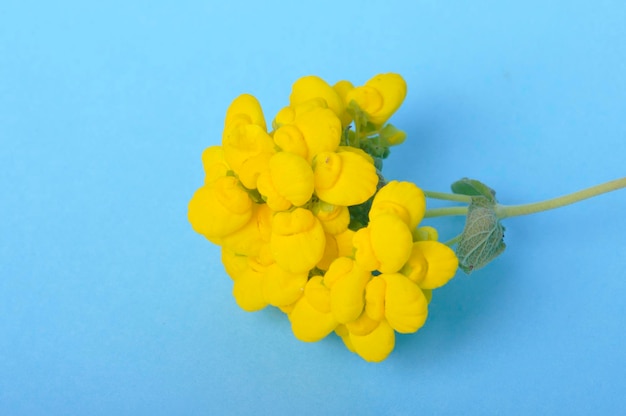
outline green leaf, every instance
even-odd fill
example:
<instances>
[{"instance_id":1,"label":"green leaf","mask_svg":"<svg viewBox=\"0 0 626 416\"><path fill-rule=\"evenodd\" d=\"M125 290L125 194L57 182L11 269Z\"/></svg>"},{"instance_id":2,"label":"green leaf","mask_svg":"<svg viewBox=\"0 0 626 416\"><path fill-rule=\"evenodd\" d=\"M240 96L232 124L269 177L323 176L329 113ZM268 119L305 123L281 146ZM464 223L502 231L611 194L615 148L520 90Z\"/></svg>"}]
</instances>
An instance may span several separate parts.
<instances>
[{"instance_id":1,"label":"green leaf","mask_svg":"<svg viewBox=\"0 0 626 416\"><path fill-rule=\"evenodd\" d=\"M503 240L505 230L495 212L495 203L482 195L480 196L473 196L469 207L465 226L459 242L456 249L456 254L459 260L459 266L466 274L483 267L493 260L504 251L506 246Z\"/></svg>"},{"instance_id":2,"label":"green leaf","mask_svg":"<svg viewBox=\"0 0 626 416\"><path fill-rule=\"evenodd\" d=\"M455 182L451 185L451 189L453 193L471 196L481 196L486 198L492 203L496 203L495 195L495 191L480 181L468 178L464 178Z\"/></svg>"}]
</instances>

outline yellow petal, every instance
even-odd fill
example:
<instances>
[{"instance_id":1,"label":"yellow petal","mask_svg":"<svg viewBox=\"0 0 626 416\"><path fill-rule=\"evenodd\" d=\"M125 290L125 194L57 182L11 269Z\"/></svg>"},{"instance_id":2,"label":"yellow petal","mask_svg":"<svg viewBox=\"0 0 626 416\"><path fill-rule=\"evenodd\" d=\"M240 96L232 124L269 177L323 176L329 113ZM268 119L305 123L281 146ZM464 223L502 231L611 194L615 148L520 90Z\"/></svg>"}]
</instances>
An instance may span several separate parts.
<instances>
[{"instance_id":1,"label":"yellow petal","mask_svg":"<svg viewBox=\"0 0 626 416\"><path fill-rule=\"evenodd\" d=\"M428 303L426 298L420 288L403 275L398 273L391 273L389 274L381 274L380 277L384 279L386 283L385 304L385 316L392 328L401 333L411 333L416 331L424 325L428 314Z\"/></svg>"},{"instance_id":2,"label":"yellow petal","mask_svg":"<svg viewBox=\"0 0 626 416\"><path fill-rule=\"evenodd\" d=\"M331 312L331 305L330 290L324 285L322 276L313 276L306 284L304 290L304 295L311 306L320 312L327 313Z\"/></svg>"},{"instance_id":3,"label":"yellow petal","mask_svg":"<svg viewBox=\"0 0 626 416\"><path fill-rule=\"evenodd\" d=\"M386 281L380 276L373 277L366 286L365 293L365 311L368 316L375 321L379 321L383 319L385 314L385 307Z\"/></svg>"},{"instance_id":4,"label":"yellow petal","mask_svg":"<svg viewBox=\"0 0 626 416\"><path fill-rule=\"evenodd\" d=\"M302 296L296 303L288 316L291 323L293 333L297 339L306 342L315 342L322 339L332 332L337 327L337 323L334 319L332 313L328 312L324 313L312 306L306 296Z\"/></svg>"},{"instance_id":5,"label":"yellow petal","mask_svg":"<svg viewBox=\"0 0 626 416\"><path fill-rule=\"evenodd\" d=\"M356 261L361 268L370 271L378 270L381 264L377 257L372 244L371 234L371 230L369 227L365 227L358 230L353 236L352 243L355 250L354 256Z\"/></svg>"},{"instance_id":6,"label":"yellow petal","mask_svg":"<svg viewBox=\"0 0 626 416\"><path fill-rule=\"evenodd\" d=\"M300 206L305 204L312 197L314 186L314 181L313 172L310 166L306 160L299 156L288 152L278 152L272 156L269 162L269 170L274 187L279 194L295 206Z\"/></svg>"},{"instance_id":7,"label":"yellow petal","mask_svg":"<svg viewBox=\"0 0 626 416\"><path fill-rule=\"evenodd\" d=\"M270 304L276 306L286 306L292 304L300 298L304 292L304 288L308 279L308 273L304 272L300 273L291 273L281 268L278 264L275 263L267 267L262 286L262 291L264 299Z\"/></svg>"},{"instance_id":8,"label":"yellow petal","mask_svg":"<svg viewBox=\"0 0 626 416\"><path fill-rule=\"evenodd\" d=\"M383 125L387 120L400 106L405 98L407 89L405 80L399 75L392 73L385 74L380 74L367 81L364 86L355 88L348 93L346 98L348 102L354 101L368 116L368 120L375 125Z\"/></svg>"},{"instance_id":9,"label":"yellow petal","mask_svg":"<svg viewBox=\"0 0 626 416\"><path fill-rule=\"evenodd\" d=\"M350 220L350 214L348 208L349 207L329 204L323 201L318 201L312 204L311 210L320 221L325 231L330 234L335 235L343 233L348 227Z\"/></svg>"},{"instance_id":10,"label":"yellow petal","mask_svg":"<svg viewBox=\"0 0 626 416\"><path fill-rule=\"evenodd\" d=\"M381 188L376 194L373 200L369 215L370 220L382 214L388 213L395 214L403 220L411 230L415 228L424 217L426 203L423 191L414 184L410 182L405 182L391 181Z\"/></svg>"},{"instance_id":11,"label":"yellow petal","mask_svg":"<svg viewBox=\"0 0 626 416\"><path fill-rule=\"evenodd\" d=\"M420 287L427 289L434 289L445 285L449 280L453 278L456 273L458 266L458 260L453 250L444 244L434 241L419 241L414 244L424 257L427 263L427 270L425 275L422 280L418 283Z\"/></svg>"},{"instance_id":12,"label":"yellow petal","mask_svg":"<svg viewBox=\"0 0 626 416\"><path fill-rule=\"evenodd\" d=\"M273 137L275 143L282 151L292 153L300 156L305 159L308 159L308 146L301 131L294 124L287 124L280 127L274 132Z\"/></svg>"},{"instance_id":13,"label":"yellow petal","mask_svg":"<svg viewBox=\"0 0 626 416\"><path fill-rule=\"evenodd\" d=\"M225 130L222 137L222 146L224 154L224 158L233 171L239 175L242 182L248 189L256 189L256 180L259 174L267 169L270 157L275 152L273 139L262 128L257 125L251 124L239 124Z\"/></svg>"},{"instance_id":14,"label":"yellow petal","mask_svg":"<svg viewBox=\"0 0 626 416\"><path fill-rule=\"evenodd\" d=\"M292 203L279 193L274 184L268 168L268 170L260 174L257 180L257 189L271 210L276 211L284 211L292 207Z\"/></svg>"},{"instance_id":15,"label":"yellow petal","mask_svg":"<svg viewBox=\"0 0 626 416\"><path fill-rule=\"evenodd\" d=\"M391 214L380 214L371 221L367 227L370 231L371 243L375 257L380 261L379 271L385 273L391 273L399 271L408 259L410 255L412 247L412 236L411 232L407 226L398 216Z\"/></svg>"},{"instance_id":16,"label":"yellow petal","mask_svg":"<svg viewBox=\"0 0 626 416\"><path fill-rule=\"evenodd\" d=\"M332 234L325 233L326 241L325 246L324 253L321 259L316 266L322 270L328 270L328 269L333 261L338 258L338 247L337 242L335 238Z\"/></svg>"},{"instance_id":17,"label":"yellow petal","mask_svg":"<svg viewBox=\"0 0 626 416\"><path fill-rule=\"evenodd\" d=\"M433 227L429 226L421 226L413 229L413 241L438 241L438 234L437 230Z\"/></svg>"},{"instance_id":18,"label":"yellow petal","mask_svg":"<svg viewBox=\"0 0 626 416\"><path fill-rule=\"evenodd\" d=\"M337 93L337 91L322 79L316 76L306 76L300 78L293 84L290 99L290 105L294 106L316 98L322 98L330 109L339 117L344 112L345 108L344 102Z\"/></svg>"},{"instance_id":19,"label":"yellow petal","mask_svg":"<svg viewBox=\"0 0 626 416\"><path fill-rule=\"evenodd\" d=\"M295 273L310 271L322 258L325 246L325 235L321 225L311 212L302 208L298 208L293 211L276 213L274 217L270 245L271 251L278 264L286 270Z\"/></svg>"},{"instance_id":20,"label":"yellow petal","mask_svg":"<svg viewBox=\"0 0 626 416\"><path fill-rule=\"evenodd\" d=\"M202 156L202 161L205 174L205 184L210 183L222 177L225 177L230 169L224 157L222 146L210 146L203 151Z\"/></svg>"},{"instance_id":21,"label":"yellow petal","mask_svg":"<svg viewBox=\"0 0 626 416\"><path fill-rule=\"evenodd\" d=\"M196 191L189 203L188 210L188 218L194 230L208 238L220 238L236 231L244 226L250 219L252 215L252 201L246 191L242 189L235 177L222 177L210 184L203 186Z\"/></svg>"},{"instance_id":22,"label":"yellow petal","mask_svg":"<svg viewBox=\"0 0 626 416\"><path fill-rule=\"evenodd\" d=\"M233 294L237 303L243 310L251 312L263 309L267 304L262 292L262 285L264 277L265 268L251 259L248 264L248 268L234 279Z\"/></svg>"},{"instance_id":23,"label":"yellow petal","mask_svg":"<svg viewBox=\"0 0 626 416\"><path fill-rule=\"evenodd\" d=\"M375 192L379 179L374 166L366 161L363 157L351 152L324 152L317 155L313 163L315 186L315 192L320 199L330 204L347 206L358 205L368 200Z\"/></svg>"},{"instance_id":24,"label":"yellow petal","mask_svg":"<svg viewBox=\"0 0 626 416\"><path fill-rule=\"evenodd\" d=\"M358 355L368 362L379 362L385 360L394 348L395 344L395 335L393 329L384 319L373 331L366 335L361 336L351 333L350 334L350 339L353 347Z\"/></svg>"},{"instance_id":25,"label":"yellow petal","mask_svg":"<svg viewBox=\"0 0 626 416\"><path fill-rule=\"evenodd\" d=\"M352 333L356 335L366 335L370 333L380 324L380 320L375 320L370 317L367 313L362 313L357 319L346 324L346 328Z\"/></svg>"},{"instance_id":26,"label":"yellow petal","mask_svg":"<svg viewBox=\"0 0 626 416\"><path fill-rule=\"evenodd\" d=\"M330 281L330 306L335 319L340 323L347 323L353 321L359 317L363 311L365 300L365 287L371 278L370 272L359 267L352 259L346 258L340 258L333 262L324 277L324 282Z\"/></svg>"},{"instance_id":27,"label":"yellow petal","mask_svg":"<svg viewBox=\"0 0 626 416\"><path fill-rule=\"evenodd\" d=\"M249 94L242 94L233 101L228 108L225 120L225 129L236 124L254 124L259 126L264 130L266 130L266 125L261 106L257 99L253 96Z\"/></svg>"}]
</instances>

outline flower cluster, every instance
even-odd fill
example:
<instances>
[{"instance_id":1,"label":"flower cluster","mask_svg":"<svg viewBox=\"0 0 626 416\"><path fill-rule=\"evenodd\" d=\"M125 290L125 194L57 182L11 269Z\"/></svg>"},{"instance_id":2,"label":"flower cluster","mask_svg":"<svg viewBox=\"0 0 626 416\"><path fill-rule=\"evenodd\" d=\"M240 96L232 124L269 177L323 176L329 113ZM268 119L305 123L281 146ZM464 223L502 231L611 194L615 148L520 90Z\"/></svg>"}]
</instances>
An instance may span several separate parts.
<instances>
[{"instance_id":1,"label":"flower cluster","mask_svg":"<svg viewBox=\"0 0 626 416\"><path fill-rule=\"evenodd\" d=\"M394 348L395 333L416 332L425 322L432 290L445 284L456 272L458 261L453 251L437 240L436 230L418 226L425 213L424 193L413 183L393 181L386 184L379 170L391 146L403 142L406 134L386 122L405 100L406 83L398 74L380 74L357 88L347 81L341 81L332 86L316 76L303 77L294 83L288 105L277 113L269 131L260 105L254 96L245 94L236 98L227 109L221 145L207 148L201 156L206 178L189 203L188 217L194 230L222 248L222 261L233 282L233 294L238 305L246 311L257 311L271 304L288 315L295 336L302 341L317 341L334 332L341 337L347 348L368 361L382 361Z\"/></svg>"}]
</instances>

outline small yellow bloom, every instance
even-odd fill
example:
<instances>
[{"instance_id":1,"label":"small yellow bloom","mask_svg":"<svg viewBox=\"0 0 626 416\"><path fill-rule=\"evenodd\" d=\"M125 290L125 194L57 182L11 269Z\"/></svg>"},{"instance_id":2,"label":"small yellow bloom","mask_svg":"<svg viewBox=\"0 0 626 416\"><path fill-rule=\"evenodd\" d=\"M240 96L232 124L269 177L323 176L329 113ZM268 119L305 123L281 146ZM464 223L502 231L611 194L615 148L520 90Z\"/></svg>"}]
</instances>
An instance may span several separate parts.
<instances>
[{"instance_id":1,"label":"small yellow bloom","mask_svg":"<svg viewBox=\"0 0 626 416\"><path fill-rule=\"evenodd\" d=\"M412 234L405 222L396 215L388 213L381 213L372 219L366 228L362 228L356 232L353 242L356 249L355 257L358 264L362 267L368 270L377 270L383 273L391 273L396 272L401 269L410 256L412 245Z\"/></svg>"},{"instance_id":2,"label":"small yellow bloom","mask_svg":"<svg viewBox=\"0 0 626 416\"><path fill-rule=\"evenodd\" d=\"M347 206L335 205L330 204L323 201L316 201L311 208L311 210L320 221L325 231L333 235L342 234L346 229L347 231L350 220L350 214Z\"/></svg>"},{"instance_id":3,"label":"small yellow bloom","mask_svg":"<svg viewBox=\"0 0 626 416\"><path fill-rule=\"evenodd\" d=\"M286 270L293 273L308 272L322 259L325 247L325 235L322 226L309 210L298 208L292 211L276 213L274 217L270 245L271 251L277 263Z\"/></svg>"},{"instance_id":4,"label":"small yellow bloom","mask_svg":"<svg viewBox=\"0 0 626 416\"><path fill-rule=\"evenodd\" d=\"M248 267L234 276L233 295L237 303L243 310L251 312L262 309L269 303L263 298L262 287L265 271L265 267L251 259L248 259Z\"/></svg>"},{"instance_id":5,"label":"small yellow bloom","mask_svg":"<svg viewBox=\"0 0 626 416\"><path fill-rule=\"evenodd\" d=\"M194 230L210 239L218 239L234 232L243 227L250 220L253 211L252 207L253 203L248 194L239 184L235 177L222 177L210 184L205 185L197 190L189 203L188 210L188 218Z\"/></svg>"},{"instance_id":6,"label":"small yellow bloom","mask_svg":"<svg viewBox=\"0 0 626 416\"><path fill-rule=\"evenodd\" d=\"M304 288L308 279L308 272L292 273L281 268L278 264L275 263L267 267L262 286L262 290L263 298L270 304L274 306L287 306L294 303L301 297L304 292Z\"/></svg>"},{"instance_id":7,"label":"small yellow bloom","mask_svg":"<svg viewBox=\"0 0 626 416\"><path fill-rule=\"evenodd\" d=\"M413 244L411 255L408 261L401 271L406 276L420 287L426 289L434 289L445 285L456 273L458 266L458 259L453 250L444 244L434 241L418 241Z\"/></svg>"},{"instance_id":8,"label":"small yellow bloom","mask_svg":"<svg viewBox=\"0 0 626 416\"><path fill-rule=\"evenodd\" d=\"M360 268L352 259L346 257L336 258L324 276L323 283L330 288L330 296L331 310L337 322L344 324L355 320L360 316L364 308L364 297L365 287L371 278L370 272Z\"/></svg>"},{"instance_id":9,"label":"small yellow bloom","mask_svg":"<svg viewBox=\"0 0 626 416\"><path fill-rule=\"evenodd\" d=\"M379 190L373 200L369 215L370 220L375 219L378 215L385 214L395 214L404 221L411 231L414 229L424 217L426 203L423 191L414 184L410 182L399 182L394 180L388 183Z\"/></svg>"},{"instance_id":10,"label":"small yellow bloom","mask_svg":"<svg viewBox=\"0 0 626 416\"><path fill-rule=\"evenodd\" d=\"M257 180L257 189L269 207L274 211L284 211L289 209L293 205L284 196L280 194L273 182L269 169L260 174Z\"/></svg>"},{"instance_id":11,"label":"small yellow bloom","mask_svg":"<svg viewBox=\"0 0 626 416\"><path fill-rule=\"evenodd\" d=\"M340 143L342 131L341 121L333 111L323 106L311 105L317 103L308 101L299 105L294 108L288 107L280 112L275 133L274 138L276 145L284 151L289 151L304 157L311 162L316 155L322 152L331 152L336 150ZM306 154L305 156L302 140L306 145Z\"/></svg>"},{"instance_id":12,"label":"small yellow bloom","mask_svg":"<svg viewBox=\"0 0 626 416\"><path fill-rule=\"evenodd\" d=\"M203 151L202 156L202 162L205 174L205 184L209 184L222 177L225 177L231 169L228 165L224 157L222 146L210 146Z\"/></svg>"},{"instance_id":13,"label":"small yellow bloom","mask_svg":"<svg viewBox=\"0 0 626 416\"><path fill-rule=\"evenodd\" d=\"M272 139L260 126L252 124L238 124L226 129L223 134L222 141L222 146L225 160L232 169L238 176L244 186L249 189L255 189L257 186L256 182L259 174L267 169L270 158L274 153L274 143Z\"/></svg>"},{"instance_id":14,"label":"small yellow bloom","mask_svg":"<svg viewBox=\"0 0 626 416\"><path fill-rule=\"evenodd\" d=\"M355 153L349 152L324 152L317 155L313 163L315 186L315 192L320 199L330 204L348 206L357 205L366 201L375 193L378 179L375 167L364 158Z\"/></svg>"},{"instance_id":15,"label":"small yellow bloom","mask_svg":"<svg viewBox=\"0 0 626 416\"><path fill-rule=\"evenodd\" d=\"M384 273L379 276L386 281L385 305L385 317L393 329L401 333L411 333L416 331L423 326L426 320L428 312L428 302L425 296L419 287L405 276L398 273L394 273L386 274Z\"/></svg>"},{"instance_id":16,"label":"small yellow bloom","mask_svg":"<svg viewBox=\"0 0 626 416\"><path fill-rule=\"evenodd\" d=\"M279 194L295 206L300 206L305 204L311 198L314 188L314 177L312 169L305 159L297 155L286 152L278 152L272 156L269 162L269 171L274 187Z\"/></svg>"},{"instance_id":17,"label":"small yellow bloom","mask_svg":"<svg viewBox=\"0 0 626 416\"><path fill-rule=\"evenodd\" d=\"M266 130L266 124L260 103L258 101L255 97L249 94L242 94L231 103L227 111L225 119L225 129L238 124L253 124L262 128L262 130Z\"/></svg>"},{"instance_id":18,"label":"small yellow bloom","mask_svg":"<svg viewBox=\"0 0 626 416\"><path fill-rule=\"evenodd\" d=\"M308 101L312 99L320 98L324 100L329 108L339 117L345 112L345 104L335 89L318 76L306 76L300 78L293 84L290 99L290 106L294 107L300 104Z\"/></svg>"},{"instance_id":19,"label":"small yellow bloom","mask_svg":"<svg viewBox=\"0 0 626 416\"><path fill-rule=\"evenodd\" d=\"M349 336L351 344L356 353L366 361L371 362L379 362L385 360L394 348L395 344L395 334L390 324L383 320L374 330L366 335L357 335L351 332Z\"/></svg>"},{"instance_id":20,"label":"small yellow bloom","mask_svg":"<svg viewBox=\"0 0 626 416\"><path fill-rule=\"evenodd\" d=\"M288 316L292 326L292 330L297 339L307 342L315 342L320 340L332 332L337 327L337 323L332 314L329 307L323 305L329 303L328 299L330 295L328 289L321 284L322 276L313 276L307 283L305 287L305 294L295 304Z\"/></svg>"},{"instance_id":21,"label":"small yellow bloom","mask_svg":"<svg viewBox=\"0 0 626 416\"><path fill-rule=\"evenodd\" d=\"M375 125L383 125L400 106L405 98L407 89L405 80L399 75L392 73L378 75L366 82L364 86L357 87L351 90L347 94L346 99L348 103L354 101L362 111L366 113L369 121Z\"/></svg>"}]
</instances>

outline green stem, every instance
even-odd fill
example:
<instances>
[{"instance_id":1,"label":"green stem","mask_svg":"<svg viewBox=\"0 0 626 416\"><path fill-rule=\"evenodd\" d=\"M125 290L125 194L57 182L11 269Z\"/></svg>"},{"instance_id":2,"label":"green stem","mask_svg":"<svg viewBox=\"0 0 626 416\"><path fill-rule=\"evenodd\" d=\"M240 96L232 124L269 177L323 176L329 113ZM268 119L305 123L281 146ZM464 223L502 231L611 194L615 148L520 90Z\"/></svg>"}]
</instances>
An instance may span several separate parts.
<instances>
[{"instance_id":1,"label":"green stem","mask_svg":"<svg viewBox=\"0 0 626 416\"><path fill-rule=\"evenodd\" d=\"M460 202L469 203L471 202L471 196L464 195L460 194L453 194L440 192L428 191L423 191L427 198L443 200Z\"/></svg>"},{"instance_id":2,"label":"green stem","mask_svg":"<svg viewBox=\"0 0 626 416\"><path fill-rule=\"evenodd\" d=\"M428 218L444 216L462 216L467 214L468 208L467 206L459 206L455 207L435 208L426 210L424 218Z\"/></svg>"},{"instance_id":3,"label":"green stem","mask_svg":"<svg viewBox=\"0 0 626 416\"><path fill-rule=\"evenodd\" d=\"M461 240L462 236L462 233L443 243L446 245L450 247L457 243Z\"/></svg>"},{"instance_id":4,"label":"green stem","mask_svg":"<svg viewBox=\"0 0 626 416\"><path fill-rule=\"evenodd\" d=\"M497 204L495 208L497 216L500 219L517 216L527 215L557 208L572 204L586 199L626 187L626 177L611 181L563 196L540 202L516 205L505 205ZM445 216L457 216L466 215L468 210L468 206L459 206L455 207L436 208L427 210L425 214L425 218Z\"/></svg>"},{"instance_id":5,"label":"green stem","mask_svg":"<svg viewBox=\"0 0 626 416\"><path fill-rule=\"evenodd\" d=\"M517 216L527 215L557 208L572 204L586 199L626 187L626 177L611 181L563 196L540 202L510 206L497 204L496 209L496 213L499 219Z\"/></svg>"}]
</instances>

